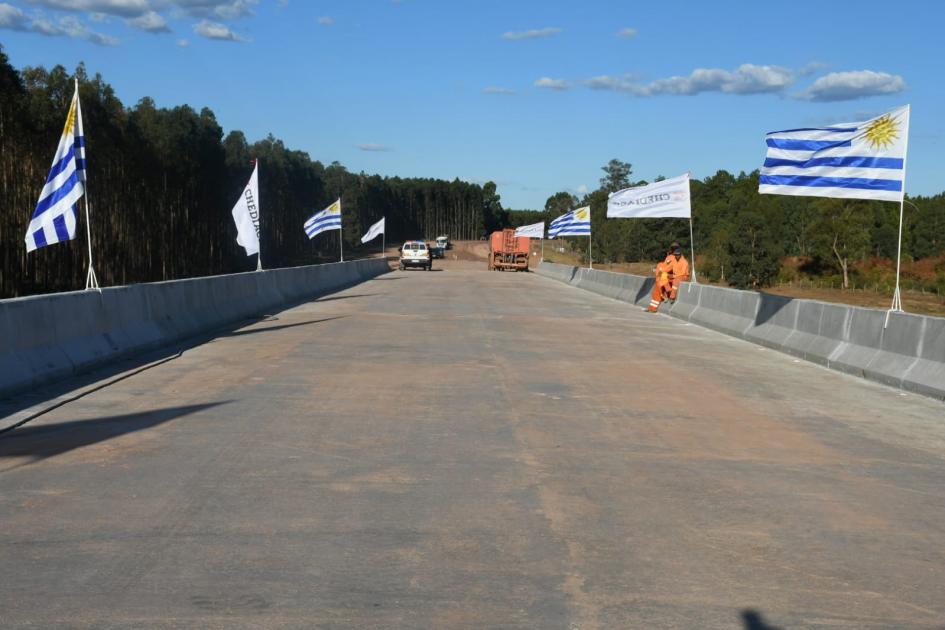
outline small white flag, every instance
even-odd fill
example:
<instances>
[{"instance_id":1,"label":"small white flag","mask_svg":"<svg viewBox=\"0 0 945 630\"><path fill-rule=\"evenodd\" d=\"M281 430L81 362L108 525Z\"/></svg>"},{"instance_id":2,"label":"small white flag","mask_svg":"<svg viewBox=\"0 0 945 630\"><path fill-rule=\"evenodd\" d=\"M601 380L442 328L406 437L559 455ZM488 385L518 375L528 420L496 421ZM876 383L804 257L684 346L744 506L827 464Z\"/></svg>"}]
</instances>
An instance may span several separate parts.
<instances>
[{"instance_id":1,"label":"small white flag","mask_svg":"<svg viewBox=\"0 0 945 630\"><path fill-rule=\"evenodd\" d=\"M647 185L624 189L611 194L608 200L607 218L691 218L691 211L689 177L689 173Z\"/></svg>"},{"instance_id":2,"label":"small white flag","mask_svg":"<svg viewBox=\"0 0 945 630\"><path fill-rule=\"evenodd\" d=\"M534 224L518 227L515 232L515 236L518 237L539 238L540 239L544 238L545 222L540 222Z\"/></svg>"},{"instance_id":3,"label":"small white flag","mask_svg":"<svg viewBox=\"0 0 945 630\"><path fill-rule=\"evenodd\" d=\"M259 253L259 223L260 219L258 197L258 160L250 179L241 196L232 210L232 215L236 223L238 233L237 240L238 244L245 248L247 256Z\"/></svg>"},{"instance_id":4,"label":"small white flag","mask_svg":"<svg viewBox=\"0 0 945 630\"><path fill-rule=\"evenodd\" d=\"M366 243L374 239L378 236L385 233L385 218L383 218L371 226L367 232L361 239L361 243Z\"/></svg>"}]
</instances>

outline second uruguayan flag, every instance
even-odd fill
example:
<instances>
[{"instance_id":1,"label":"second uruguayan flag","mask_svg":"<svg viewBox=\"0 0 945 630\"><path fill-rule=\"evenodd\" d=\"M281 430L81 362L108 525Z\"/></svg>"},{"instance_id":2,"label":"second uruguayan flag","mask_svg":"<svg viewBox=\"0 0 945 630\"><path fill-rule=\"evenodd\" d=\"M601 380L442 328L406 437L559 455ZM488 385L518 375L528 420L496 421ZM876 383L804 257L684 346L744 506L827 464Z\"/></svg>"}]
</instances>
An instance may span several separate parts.
<instances>
[{"instance_id":1,"label":"second uruguayan flag","mask_svg":"<svg viewBox=\"0 0 945 630\"><path fill-rule=\"evenodd\" d=\"M318 234L324 231L333 230L340 230L342 226L341 221L341 201L339 199L324 210L317 213L308 219L304 225L304 229L308 237L311 239Z\"/></svg>"},{"instance_id":2,"label":"second uruguayan flag","mask_svg":"<svg viewBox=\"0 0 945 630\"><path fill-rule=\"evenodd\" d=\"M78 89L78 82L52 166L31 219L25 239L28 252L52 244L74 239L76 232L77 213L75 205L85 192L85 152Z\"/></svg>"},{"instance_id":3,"label":"second uruguayan flag","mask_svg":"<svg viewBox=\"0 0 945 630\"><path fill-rule=\"evenodd\" d=\"M759 179L759 193L898 201L903 199L910 110L908 105L866 121L816 128L805 128L767 133L767 155Z\"/></svg>"},{"instance_id":4,"label":"second uruguayan flag","mask_svg":"<svg viewBox=\"0 0 945 630\"><path fill-rule=\"evenodd\" d=\"M560 216L551 222L548 229L548 238L553 239L559 236L590 236L591 232L591 227L590 206L579 208Z\"/></svg>"}]
</instances>

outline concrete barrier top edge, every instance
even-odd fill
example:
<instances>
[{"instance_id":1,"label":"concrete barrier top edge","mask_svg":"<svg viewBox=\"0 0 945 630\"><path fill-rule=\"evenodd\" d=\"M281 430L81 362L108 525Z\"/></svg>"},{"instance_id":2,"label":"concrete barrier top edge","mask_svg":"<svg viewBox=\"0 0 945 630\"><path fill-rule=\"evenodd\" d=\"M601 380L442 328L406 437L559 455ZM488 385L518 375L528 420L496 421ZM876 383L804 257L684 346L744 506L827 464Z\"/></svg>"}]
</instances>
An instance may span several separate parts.
<instances>
[{"instance_id":1,"label":"concrete barrier top edge","mask_svg":"<svg viewBox=\"0 0 945 630\"><path fill-rule=\"evenodd\" d=\"M748 291L702 283L692 283L701 287L707 287L715 290L739 293L755 293L759 295L785 299L802 303L817 304L832 308L843 308L876 313L886 313L887 309L872 308L826 301L800 298L795 298L757 291ZM945 317L905 312L891 312L890 319L901 317L925 318L933 320L945 320ZM593 272L634 276L638 278L646 279L650 276L640 276L636 274L625 274L618 272L594 269ZM544 262L541 264L551 264L569 268L574 266L557 263ZM578 269L587 269L582 267Z\"/></svg>"},{"instance_id":2,"label":"concrete barrier top edge","mask_svg":"<svg viewBox=\"0 0 945 630\"><path fill-rule=\"evenodd\" d=\"M260 272L254 271L239 272L206 276L200 276L171 280L136 283L102 287L101 292L110 292L148 286L164 286L175 283L194 283L223 278L232 278L252 275ZM88 295L94 295L98 292L83 290L68 291L40 294L10 298L0 299L0 305L11 303L21 303L27 301L42 299L47 299L54 297ZM285 267L261 270L263 274L273 272L282 272L301 269L323 267L356 263L372 260L384 260L380 258L365 258L341 262L339 261L291 267Z\"/></svg>"}]
</instances>

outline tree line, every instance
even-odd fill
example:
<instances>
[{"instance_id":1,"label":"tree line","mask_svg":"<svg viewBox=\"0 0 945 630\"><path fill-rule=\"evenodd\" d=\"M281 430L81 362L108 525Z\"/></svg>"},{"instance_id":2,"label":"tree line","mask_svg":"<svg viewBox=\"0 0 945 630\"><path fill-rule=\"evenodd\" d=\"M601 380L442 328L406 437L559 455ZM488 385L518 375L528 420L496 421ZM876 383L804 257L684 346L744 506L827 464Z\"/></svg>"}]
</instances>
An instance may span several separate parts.
<instances>
[{"instance_id":1,"label":"tree line","mask_svg":"<svg viewBox=\"0 0 945 630\"><path fill-rule=\"evenodd\" d=\"M762 288L800 273L813 277L836 277L838 284L847 287L854 278L888 286L893 283L900 213L899 204L887 202L765 195L758 194L758 172L734 174L722 170L703 180L691 180L693 232L701 277L743 288ZM594 261L608 263L650 261L664 257L668 244L676 240L688 249L691 245L688 219L606 219L607 194L627 187L648 184L645 180L633 181L631 164L614 159L604 166L599 188L579 198L566 190L548 197L543 211L511 211L510 220L516 226L544 220L548 222L568 210L585 205L591 206ZM945 192L929 197L907 197L903 226L903 285L907 288L933 289L945 296ZM586 258L588 244L586 238L569 238L569 244Z\"/></svg>"},{"instance_id":2,"label":"tree line","mask_svg":"<svg viewBox=\"0 0 945 630\"><path fill-rule=\"evenodd\" d=\"M301 226L309 216L341 197L346 258L377 252L380 242L360 246L360 237L372 223L386 215L387 241L447 234L454 239L477 239L487 230L498 226L500 206L494 183L483 186L457 180L387 177L351 172L337 162L325 165L272 136L250 143L240 130L226 134L209 108L198 111L186 105L161 109L148 97L127 108L98 73L91 78L82 65L71 75L63 67L14 69L0 47L0 243L0 298L82 288L87 267L83 200L80 204L79 238L26 254L24 236L60 137L74 89L73 78L78 79L86 139L93 256L100 284L106 286L253 270L256 263L236 244L236 230L230 212L252 171L254 159L260 161L261 244L264 266L271 268L338 260L338 232L322 233L309 242Z\"/></svg>"}]
</instances>

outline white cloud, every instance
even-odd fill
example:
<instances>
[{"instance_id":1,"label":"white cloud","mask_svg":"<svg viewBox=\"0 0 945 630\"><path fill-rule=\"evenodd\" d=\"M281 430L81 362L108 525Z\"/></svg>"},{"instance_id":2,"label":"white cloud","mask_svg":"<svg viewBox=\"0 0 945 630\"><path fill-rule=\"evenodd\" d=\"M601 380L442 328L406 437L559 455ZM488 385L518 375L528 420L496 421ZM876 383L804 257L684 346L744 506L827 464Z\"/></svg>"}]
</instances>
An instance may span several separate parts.
<instances>
[{"instance_id":1,"label":"white cloud","mask_svg":"<svg viewBox=\"0 0 945 630\"><path fill-rule=\"evenodd\" d=\"M158 13L152 11L139 17L128 20L130 25L141 30L152 33L166 33L171 32L164 18Z\"/></svg>"},{"instance_id":2,"label":"white cloud","mask_svg":"<svg viewBox=\"0 0 945 630\"><path fill-rule=\"evenodd\" d=\"M0 3L0 29L12 30L24 32L31 32L46 36L55 37L59 36L85 40L98 45L109 46L114 46L120 43L118 39L104 34L92 31L76 17L72 16L61 17L57 23L41 18L30 17L18 8L6 3Z\"/></svg>"},{"instance_id":3,"label":"white cloud","mask_svg":"<svg viewBox=\"0 0 945 630\"><path fill-rule=\"evenodd\" d=\"M513 95L517 92L509 88L494 86L491 86L483 88L482 92L488 94Z\"/></svg>"},{"instance_id":4,"label":"white cloud","mask_svg":"<svg viewBox=\"0 0 945 630\"><path fill-rule=\"evenodd\" d=\"M329 16L320 16L316 20L319 25L331 25L335 23L334 19Z\"/></svg>"},{"instance_id":5,"label":"white cloud","mask_svg":"<svg viewBox=\"0 0 945 630\"><path fill-rule=\"evenodd\" d=\"M585 80L584 83L587 87L597 90L606 90L627 92L642 96L644 88L636 82L637 78L633 75L614 76L602 75Z\"/></svg>"},{"instance_id":6,"label":"white cloud","mask_svg":"<svg viewBox=\"0 0 945 630\"><path fill-rule=\"evenodd\" d=\"M178 39L176 43L177 46L184 48L188 47L190 45L190 41L186 39Z\"/></svg>"},{"instance_id":7,"label":"white cloud","mask_svg":"<svg viewBox=\"0 0 945 630\"><path fill-rule=\"evenodd\" d=\"M797 73L800 76L809 76L817 73L827 67L827 64L818 61L814 61L807 64L798 70Z\"/></svg>"},{"instance_id":8,"label":"white cloud","mask_svg":"<svg viewBox=\"0 0 945 630\"><path fill-rule=\"evenodd\" d=\"M231 30L229 27L223 24L206 20L202 21L194 25L193 29L196 34L209 39L224 41L243 42L249 41L247 39Z\"/></svg>"},{"instance_id":9,"label":"white cloud","mask_svg":"<svg viewBox=\"0 0 945 630\"><path fill-rule=\"evenodd\" d=\"M673 95L694 95L706 92L719 92L738 95L782 92L794 83L794 73L790 69L778 66L744 64L733 70L696 68L689 76L674 76L656 80L647 84L640 84L632 75L614 76L603 75L586 80L584 84L592 89L620 91L638 96Z\"/></svg>"},{"instance_id":10,"label":"white cloud","mask_svg":"<svg viewBox=\"0 0 945 630\"><path fill-rule=\"evenodd\" d=\"M797 95L798 98L818 102L846 101L874 96L898 93L903 91L908 87L901 76L868 70L852 71L831 73L819 78L806 90Z\"/></svg>"},{"instance_id":11,"label":"white cloud","mask_svg":"<svg viewBox=\"0 0 945 630\"><path fill-rule=\"evenodd\" d=\"M588 187L583 184L578 186L578 187L573 190L580 195L586 195L589 191Z\"/></svg>"},{"instance_id":12,"label":"white cloud","mask_svg":"<svg viewBox=\"0 0 945 630\"><path fill-rule=\"evenodd\" d=\"M637 34L637 29L630 27L626 27L617 32L617 36L622 38L629 39L635 38Z\"/></svg>"},{"instance_id":13,"label":"white cloud","mask_svg":"<svg viewBox=\"0 0 945 630\"><path fill-rule=\"evenodd\" d=\"M502 34L502 39L515 41L520 40L551 37L562 32L562 28L552 27L547 27L539 29L534 29L523 31L510 31Z\"/></svg>"},{"instance_id":14,"label":"white cloud","mask_svg":"<svg viewBox=\"0 0 945 630\"><path fill-rule=\"evenodd\" d=\"M388 152L393 150L393 149L384 145L377 144L372 143L362 144L356 146L362 151L371 152Z\"/></svg>"},{"instance_id":15,"label":"white cloud","mask_svg":"<svg viewBox=\"0 0 945 630\"><path fill-rule=\"evenodd\" d=\"M95 13L125 18L136 18L152 12L169 8L178 10L189 16L230 20L253 15L253 7L258 4L258 0L26 0L32 4L63 11Z\"/></svg>"},{"instance_id":16,"label":"white cloud","mask_svg":"<svg viewBox=\"0 0 945 630\"><path fill-rule=\"evenodd\" d=\"M32 21L24 14L22 10L7 3L0 3L0 29L19 31L32 31Z\"/></svg>"},{"instance_id":17,"label":"white cloud","mask_svg":"<svg viewBox=\"0 0 945 630\"><path fill-rule=\"evenodd\" d=\"M567 81L563 79L555 79L548 77L542 77L535 81L533 85L536 87L561 91L567 90L570 87Z\"/></svg>"},{"instance_id":18,"label":"white cloud","mask_svg":"<svg viewBox=\"0 0 945 630\"><path fill-rule=\"evenodd\" d=\"M98 13L128 18L140 16L150 11L151 7L148 0L27 0L32 4L65 11Z\"/></svg>"},{"instance_id":19,"label":"white cloud","mask_svg":"<svg viewBox=\"0 0 945 630\"><path fill-rule=\"evenodd\" d=\"M192 16L225 20L231 20L254 15L253 7L257 4L259 0L165 0Z\"/></svg>"}]
</instances>

